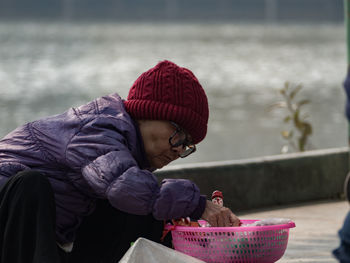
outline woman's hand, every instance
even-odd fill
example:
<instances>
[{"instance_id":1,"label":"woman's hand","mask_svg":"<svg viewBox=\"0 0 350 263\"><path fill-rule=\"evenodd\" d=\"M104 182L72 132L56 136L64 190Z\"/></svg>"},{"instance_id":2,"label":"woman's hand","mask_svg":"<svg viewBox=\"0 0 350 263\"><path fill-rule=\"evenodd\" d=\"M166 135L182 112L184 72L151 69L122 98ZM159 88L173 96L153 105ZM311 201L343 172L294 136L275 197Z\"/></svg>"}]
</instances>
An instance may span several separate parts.
<instances>
[{"instance_id":1,"label":"woman's hand","mask_svg":"<svg viewBox=\"0 0 350 263\"><path fill-rule=\"evenodd\" d=\"M201 218L206 221L213 227L227 227L238 226L240 225L240 221L238 217L232 213L230 209L225 207L222 207L207 200L206 207L203 213Z\"/></svg>"}]
</instances>

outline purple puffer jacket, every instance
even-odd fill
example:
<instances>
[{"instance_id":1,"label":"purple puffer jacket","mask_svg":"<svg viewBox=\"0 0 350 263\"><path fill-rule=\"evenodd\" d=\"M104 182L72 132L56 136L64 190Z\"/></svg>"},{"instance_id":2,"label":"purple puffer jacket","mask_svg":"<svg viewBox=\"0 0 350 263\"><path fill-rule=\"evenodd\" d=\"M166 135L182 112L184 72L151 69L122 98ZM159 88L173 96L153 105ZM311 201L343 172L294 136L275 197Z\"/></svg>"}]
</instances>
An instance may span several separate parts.
<instances>
[{"instance_id":1,"label":"purple puffer jacket","mask_svg":"<svg viewBox=\"0 0 350 263\"><path fill-rule=\"evenodd\" d=\"M76 230L84 216L88 215L93 211L96 197L107 199L115 208L133 214L144 215L152 213L155 218L160 220L190 216L196 219L201 216L205 206L205 197L200 195L198 187L190 181L169 179L163 181L160 188L155 175L148 169L148 163L144 153L142 139L137 125L125 110L123 102L118 95L114 94L100 98L77 108L72 108L64 113L29 123L18 128L3 138L0 142L0 186L4 184L10 176L14 175L21 170L32 169L47 175L54 190L56 203L57 241L62 244L74 241Z\"/></svg>"}]
</instances>

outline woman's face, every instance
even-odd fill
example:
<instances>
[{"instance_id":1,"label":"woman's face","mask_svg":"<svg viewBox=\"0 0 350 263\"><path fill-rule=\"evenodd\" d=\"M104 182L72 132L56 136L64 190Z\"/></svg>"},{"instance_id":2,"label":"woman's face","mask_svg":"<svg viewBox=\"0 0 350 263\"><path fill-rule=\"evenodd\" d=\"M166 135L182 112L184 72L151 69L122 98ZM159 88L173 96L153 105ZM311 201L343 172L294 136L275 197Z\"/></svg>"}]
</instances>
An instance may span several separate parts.
<instances>
[{"instance_id":1,"label":"woman's face","mask_svg":"<svg viewBox=\"0 0 350 263\"><path fill-rule=\"evenodd\" d=\"M172 147L169 142L169 139L175 131L176 129L169 121L147 120L138 120L139 125L141 134L143 139L145 151L148 160L152 168L159 169L180 157L178 156L184 150L182 145L176 147Z\"/></svg>"}]
</instances>

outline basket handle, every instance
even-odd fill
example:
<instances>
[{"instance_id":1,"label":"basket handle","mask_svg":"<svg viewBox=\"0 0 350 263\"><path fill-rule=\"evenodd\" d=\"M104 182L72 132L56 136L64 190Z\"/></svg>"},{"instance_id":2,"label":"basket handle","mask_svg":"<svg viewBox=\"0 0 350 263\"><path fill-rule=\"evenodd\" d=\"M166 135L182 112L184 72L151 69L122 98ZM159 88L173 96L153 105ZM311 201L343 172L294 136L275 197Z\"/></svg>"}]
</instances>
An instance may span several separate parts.
<instances>
[{"instance_id":1,"label":"basket handle","mask_svg":"<svg viewBox=\"0 0 350 263\"><path fill-rule=\"evenodd\" d=\"M160 240L163 242L168 233L175 229L176 226L174 225L170 225L172 224L166 223L164 220L164 226L162 236Z\"/></svg>"}]
</instances>

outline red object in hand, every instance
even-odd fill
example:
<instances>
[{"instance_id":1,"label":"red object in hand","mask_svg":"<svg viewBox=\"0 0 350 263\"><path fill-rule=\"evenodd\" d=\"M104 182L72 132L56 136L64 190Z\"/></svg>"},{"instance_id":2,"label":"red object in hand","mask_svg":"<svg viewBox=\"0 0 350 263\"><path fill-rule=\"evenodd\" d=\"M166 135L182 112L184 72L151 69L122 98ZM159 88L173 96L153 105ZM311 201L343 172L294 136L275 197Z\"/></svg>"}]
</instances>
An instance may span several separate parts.
<instances>
[{"instance_id":1,"label":"red object in hand","mask_svg":"<svg viewBox=\"0 0 350 263\"><path fill-rule=\"evenodd\" d=\"M215 190L212 194L212 202L222 207L223 207L223 195L221 191Z\"/></svg>"},{"instance_id":2,"label":"red object in hand","mask_svg":"<svg viewBox=\"0 0 350 263\"><path fill-rule=\"evenodd\" d=\"M211 199L214 199L215 197L219 197L223 199L223 195L221 191L215 190L212 194Z\"/></svg>"}]
</instances>

